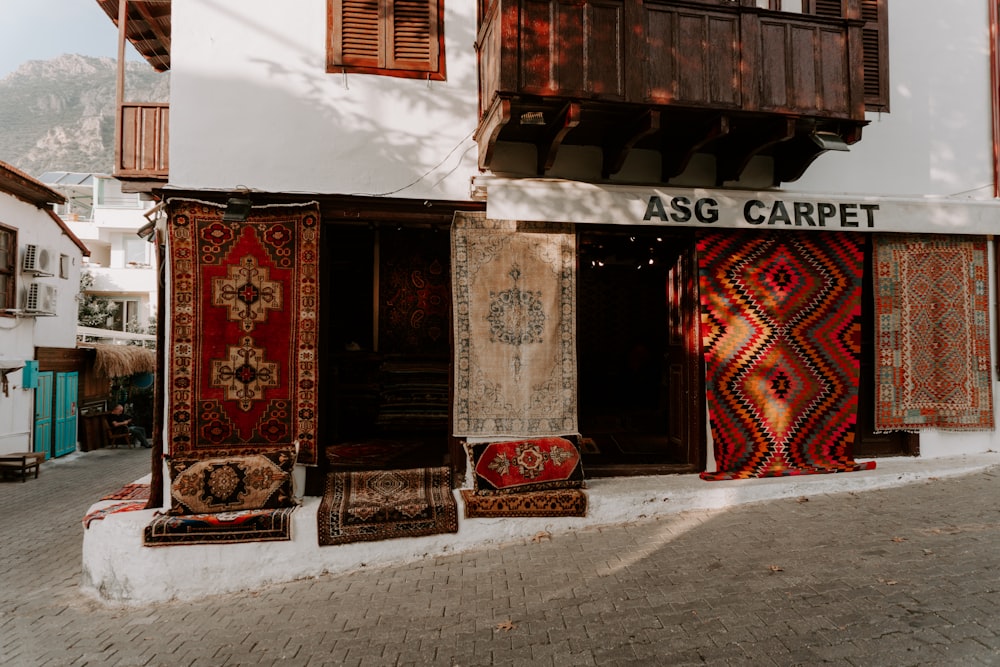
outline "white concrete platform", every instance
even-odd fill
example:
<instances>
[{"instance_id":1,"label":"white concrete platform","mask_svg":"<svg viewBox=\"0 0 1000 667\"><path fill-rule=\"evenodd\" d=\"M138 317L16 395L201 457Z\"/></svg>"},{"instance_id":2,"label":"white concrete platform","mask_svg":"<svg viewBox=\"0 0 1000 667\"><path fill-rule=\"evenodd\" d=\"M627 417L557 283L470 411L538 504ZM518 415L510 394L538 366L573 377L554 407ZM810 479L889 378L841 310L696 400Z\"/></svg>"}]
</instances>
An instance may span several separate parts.
<instances>
[{"instance_id":1,"label":"white concrete platform","mask_svg":"<svg viewBox=\"0 0 1000 667\"><path fill-rule=\"evenodd\" d=\"M875 471L748 480L707 482L694 475L588 479L588 516L580 518L494 519L465 519L461 495L455 491L459 515L459 533L334 546L318 546L317 528L318 497L307 497L293 515L292 541L218 545L142 546L142 530L153 518L154 510L119 513L91 523L83 537L83 589L106 603L130 605L260 589L266 585L334 573L347 573L359 568L403 564L428 557L479 550L494 545L529 539L544 531L555 539L559 534L605 525L650 519L691 510L719 510L737 505L783 498L872 490L903 485L933 478L964 475L1000 465L1000 453L993 452L944 458L901 458L879 459ZM100 501L92 510L118 501Z\"/></svg>"}]
</instances>

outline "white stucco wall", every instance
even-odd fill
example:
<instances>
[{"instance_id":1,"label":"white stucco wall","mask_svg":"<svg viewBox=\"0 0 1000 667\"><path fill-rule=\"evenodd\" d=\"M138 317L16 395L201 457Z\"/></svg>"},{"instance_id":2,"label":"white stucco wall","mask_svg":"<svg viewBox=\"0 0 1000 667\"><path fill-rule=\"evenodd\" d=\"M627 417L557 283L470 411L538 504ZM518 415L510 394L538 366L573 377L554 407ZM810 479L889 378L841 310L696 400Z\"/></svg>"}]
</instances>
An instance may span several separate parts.
<instances>
[{"instance_id":1,"label":"white stucco wall","mask_svg":"<svg viewBox=\"0 0 1000 667\"><path fill-rule=\"evenodd\" d=\"M469 177L475 173L476 149L471 137L477 121L476 55L474 50L475 2L446 2L446 82L437 82L355 74L326 73L326 0L297 0L293 6L262 0L207 0L172 4L171 154L170 186L219 189L245 187L251 190L375 195L387 193L408 198L468 199Z\"/></svg>"}]
</instances>

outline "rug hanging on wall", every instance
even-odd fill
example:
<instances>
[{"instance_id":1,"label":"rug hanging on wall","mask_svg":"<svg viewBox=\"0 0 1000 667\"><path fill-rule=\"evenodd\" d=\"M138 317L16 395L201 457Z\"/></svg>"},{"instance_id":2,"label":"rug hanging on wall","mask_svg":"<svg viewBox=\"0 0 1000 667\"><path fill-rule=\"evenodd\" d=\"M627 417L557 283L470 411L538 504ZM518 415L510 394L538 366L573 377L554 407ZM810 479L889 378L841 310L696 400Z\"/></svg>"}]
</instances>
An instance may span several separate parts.
<instances>
[{"instance_id":1,"label":"rug hanging on wall","mask_svg":"<svg viewBox=\"0 0 1000 667\"><path fill-rule=\"evenodd\" d=\"M718 471L701 473L705 480L721 480L852 471L873 468L875 463L857 463L852 459L860 365L861 280L864 265L861 235L810 232L729 232L701 234L698 244L702 331L710 422Z\"/></svg>"},{"instance_id":2,"label":"rug hanging on wall","mask_svg":"<svg viewBox=\"0 0 1000 667\"><path fill-rule=\"evenodd\" d=\"M576 310L575 238L572 226L487 219L483 213L457 212L452 227L452 281L455 360L453 435L547 436L577 432Z\"/></svg>"},{"instance_id":3,"label":"rug hanging on wall","mask_svg":"<svg viewBox=\"0 0 1000 667\"><path fill-rule=\"evenodd\" d=\"M876 429L912 431L927 428L958 430L990 430L994 429L991 366L988 268L986 240L978 236L894 235L875 235L874 273L876 277L875 295L877 318Z\"/></svg>"},{"instance_id":4,"label":"rug hanging on wall","mask_svg":"<svg viewBox=\"0 0 1000 667\"><path fill-rule=\"evenodd\" d=\"M358 471L328 473L324 493L318 511L318 537L320 546L458 532L457 505L452 492L450 468L446 467L390 470Z\"/></svg>"},{"instance_id":5,"label":"rug hanging on wall","mask_svg":"<svg viewBox=\"0 0 1000 667\"><path fill-rule=\"evenodd\" d=\"M449 326L450 297L449 293L448 258L449 247L447 236L443 231L430 233L411 230L403 230L381 235L379 246L379 297L380 301L379 334L379 349L383 354L436 355L446 357L450 353Z\"/></svg>"},{"instance_id":6,"label":"rug hanging on wall","mask_svg":"<svg viewBox=\"0 0 1000 667\"><path fill-rule=\"evenodd\" d=\"M172 324L170 332L169 425L170 453L195 456L220 450L252 452L298 444L299 463L317 463L315 404L317 395L316 355L319 215L316 205L258 208L243 222L223 222L221 207L184 200L171 200L168 226L171 263L170 303Z\"/></svg>"}]
</instances>

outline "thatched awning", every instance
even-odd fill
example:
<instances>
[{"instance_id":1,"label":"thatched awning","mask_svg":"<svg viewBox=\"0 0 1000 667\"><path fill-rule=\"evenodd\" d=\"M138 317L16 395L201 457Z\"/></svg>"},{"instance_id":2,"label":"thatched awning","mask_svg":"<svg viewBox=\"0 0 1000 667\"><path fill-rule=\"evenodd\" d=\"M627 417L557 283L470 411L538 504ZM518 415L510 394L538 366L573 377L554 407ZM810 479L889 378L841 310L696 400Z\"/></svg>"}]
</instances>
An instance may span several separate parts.
<instances>
[{"instance_id":1,"label":"thatched awning","mask_svg":"<svg viewBox=\"0 0 1000 667\"><path fill-rule=\"evenodd\" d=\"M156 369L156 351L139 346L129 345L95 344L87 344L96 351L95 369L98 373L111 377L127 377L139 373L147 372L154 373Z\"/></svg>"}]
</instances>

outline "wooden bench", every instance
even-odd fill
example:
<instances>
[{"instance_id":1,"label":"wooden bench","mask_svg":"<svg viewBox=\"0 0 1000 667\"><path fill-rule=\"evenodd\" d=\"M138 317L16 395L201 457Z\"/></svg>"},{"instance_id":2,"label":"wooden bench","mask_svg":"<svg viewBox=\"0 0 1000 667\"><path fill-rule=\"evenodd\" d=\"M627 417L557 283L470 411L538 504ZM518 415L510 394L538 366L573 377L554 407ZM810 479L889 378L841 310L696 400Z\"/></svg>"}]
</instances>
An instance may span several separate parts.
<instances>
[{"instance_id":1,"label":"wooden bench","mask_svg":"<svg viewBox=\"0 0 1000 667\"><path fill-rule=\"evenodd\" d=\"M42 452L14 452L12 453L0 454L0 472L4 475L20 472L21 482L25 481L29 472L33 469L36 480L39 473L40 464L45 461L45 454Z\"/></svg>"}]
</instances>

